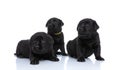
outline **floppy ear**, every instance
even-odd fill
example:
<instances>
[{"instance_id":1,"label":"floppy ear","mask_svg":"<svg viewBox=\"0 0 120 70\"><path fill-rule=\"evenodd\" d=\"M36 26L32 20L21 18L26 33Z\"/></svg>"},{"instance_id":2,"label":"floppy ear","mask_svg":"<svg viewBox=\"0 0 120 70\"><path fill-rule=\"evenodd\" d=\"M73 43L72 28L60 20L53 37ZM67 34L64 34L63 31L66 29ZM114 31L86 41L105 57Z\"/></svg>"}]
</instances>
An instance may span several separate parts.
<instances>
[{"instance_id":1,"label":"floppy ear","mask_svg":"<svg viewBox=\"0 0 120 70\"><path fill-rule=\"evenodd\" d=\"M78 32L79 29L79 25L78 23L77 30Z\"/></svg>"},{"instance_id":2,"label":"floppy ear","mask_svg":"<svg viewBox=\"0 0 120 70\"><path fill-rule=\"evenodd\" d=\"M62 20L60 20L60 21L61 26L65 25L64 24Z\"/></svg>"},{"instance_id":3,"label":"floppy ear","mask_svg":"<svg viewBox=\"0 0 120 70\"><path fill-rule=\"evenodd\" d=\"M94 21L93 25L95 30L99 29L99 27L96 21Z\"/></svg>"},{"instance_id":4,"label":"floppy ear","mask_svg":"<svg viewBox=\"0 0 120 70\"><path fill-rule=\"evenodd\" d=\"M46 27L48 27L50 23L50 20L48 20L46 24Z\"/></svg>"},{"instance_id":5,"label":"floppy ear","mask_svg":"<svg viewBox=\"0 0 120 70\"><path fill-rule=\"evenodd\" d=\"M80 25L84 22L80 21L77 26L77 30L78 32Z\"/></svg>"}]
</instances>

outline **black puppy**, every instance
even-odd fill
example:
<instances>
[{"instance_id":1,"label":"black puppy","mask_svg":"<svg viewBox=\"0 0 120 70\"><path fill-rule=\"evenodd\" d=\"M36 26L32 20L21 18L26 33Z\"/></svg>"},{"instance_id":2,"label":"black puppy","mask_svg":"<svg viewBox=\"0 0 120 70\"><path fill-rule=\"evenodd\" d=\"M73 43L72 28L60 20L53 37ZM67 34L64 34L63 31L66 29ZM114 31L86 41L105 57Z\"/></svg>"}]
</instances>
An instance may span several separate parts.
<instances>
[{"instance_id":1,"label":"black puppy","mask_svg":"<svg viewBox=\"0 0 120 70\"><path fill-rule=\"evenodd\" d=\"M97 31L97 30L99 27L96 22L97 21L87 18L82 20L81 20L78 25L77 29L78 33L78 37L77 37L73 40L69 41L67 45L67 49L69 56L76 58L77 58L77 61L83 62L85 61L85 57L86 58L93 54L94 53L96 59L99 60L104 60L104 58L102 58L100 54L101 50L100 43L99 35Z\"/></svg>"},{"instance_id":2,"label":"black puppy","mask_svg":"<svg viewBox=\"0 0 120 70\"><path fill-rule=\"evenodd\" d=\"M39 32L37 33L36 33L32 36L30 40L21 40L18 44L15 55L18 57L23 58L29 58L30 60L30 64L39 64L39 60L41 59L45 59L53 61L59 61L59 60L55 55L53 48L53 45L54 41L51 36L43 32Z\"/></svg>"},{"instance_id":3,"label":"black puppy","mask_svg":"<svg viewBox=\"0 0 120 70\"><path fill-rule=\"evenodd\" d=\"M57 18L53 18L49 19L46 25L46 26L48 30L48 34L50 34L54 40L54 47L53 45L55 53L57 54L58 53L58 54L67 55L65 52L64 45L64 36L62 30L62 26L65 24L62 22L63 21ZM60 48L61 52L58 52L58 51Z\"/></svg>"}]
</instances>

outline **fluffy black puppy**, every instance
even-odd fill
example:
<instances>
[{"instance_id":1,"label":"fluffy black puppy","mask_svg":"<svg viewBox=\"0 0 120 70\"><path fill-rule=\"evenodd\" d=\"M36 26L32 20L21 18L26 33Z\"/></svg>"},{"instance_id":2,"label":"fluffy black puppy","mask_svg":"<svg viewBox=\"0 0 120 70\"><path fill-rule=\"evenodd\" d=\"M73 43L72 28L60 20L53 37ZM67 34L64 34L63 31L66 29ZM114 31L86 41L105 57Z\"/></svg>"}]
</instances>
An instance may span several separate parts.
<instances>
[{"instance_id":1,"label":"fluffy black puppy","mask_svg":"<svg viewBox=\"0 0 120 70\"><path fill-rule=\"evenodd\" d=\"M50 19L49 19L46 25L46 26L48 30L48 34L51 35L54 40L54 47L53 45L55 53L58 53L64 55L68 55L65 53L64 44L64 36L62 30L62 26L65 24L62 22L63 21L57 18L52 18ZM58 52L59 48L61 51L62 52Z\"/></svg>"},{"instance_id":2,"label":"fluffy black puppy","mask_svg":"<svg viewBox=\"0 0 120 70\"><path fill-rule=\"evenodd\" d=\"M67 49L69 56L76 58L77 58L77 61L83 62L85 61L85 57L86 58L93 54L94 53L96 59L99 60L104 60L104 58L102 58L100 54L101 50L100 43L99 35L97 31L97 30L99 27L96 22L97 21L87 18L82 20L81 20L78 25L77 29L78 33L78 38L77 36L74 40L70 40L67 45Z\"/></svg>"},{"instance_id":3,"label":"fluffy black puppy","mask_svg":"<svg viewBox=\"0 0 120 70\"><path fill-rule=\"evenodd\" d=\"M30 64L39 64L39 60L41 59L45 59L53 61L59 61L59 60L55 55L53 48L53 45L54 41L51 36L43 32L38 32L36 33L32 36L30 40L21 40L18 44L15 55L18 57L23 58L29 58L30 60Z\"/></svg>"}]
</instances>

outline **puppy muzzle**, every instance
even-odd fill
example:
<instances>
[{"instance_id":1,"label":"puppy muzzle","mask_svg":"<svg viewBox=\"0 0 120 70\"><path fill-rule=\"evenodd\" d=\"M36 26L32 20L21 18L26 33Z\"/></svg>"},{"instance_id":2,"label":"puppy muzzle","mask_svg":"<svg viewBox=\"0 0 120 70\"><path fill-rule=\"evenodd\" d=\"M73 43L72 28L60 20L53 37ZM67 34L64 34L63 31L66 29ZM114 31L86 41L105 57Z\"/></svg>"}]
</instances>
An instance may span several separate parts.
<instances>
[{"instance_id":1,"label":"puppy muzzle","mask_svg":"<svg viewBox=\"0 0 120 70\"><path fill-rule=\"evenodd\" d=\"M32 52L36 54L43 54L47 53L47 50L45 48L41 49L40 49L37 47L32 47Z\"/></svg>"}]
</instances>

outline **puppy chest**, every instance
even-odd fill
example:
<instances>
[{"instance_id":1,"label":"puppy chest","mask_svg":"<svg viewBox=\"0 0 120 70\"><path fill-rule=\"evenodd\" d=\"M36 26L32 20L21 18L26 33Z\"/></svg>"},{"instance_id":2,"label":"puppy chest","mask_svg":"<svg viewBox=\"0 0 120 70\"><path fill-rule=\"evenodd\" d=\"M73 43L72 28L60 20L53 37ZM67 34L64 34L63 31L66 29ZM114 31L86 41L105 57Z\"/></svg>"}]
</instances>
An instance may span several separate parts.
<instances>
[{"instance_id":1,"label":"puppy chest","mask_svg":"<svg viewBox=\"0 0 120 70\"><path fill-rule=\"evenodd\" d=\"M96 42L94 41L86 41L82 42L81 46L86 48L87 47L92 48Z\"/></svg>"},{"instance_id":2,"label":"puppy chest","mask_svg":"<svg viewBox=\"0 0 120 70\"><path fill-rule=\"evenodd\" d=\"M64 41L63 40L63 38L61 37L54 37L54 42L57 43Z\"/></svg>"}]
</instances>

